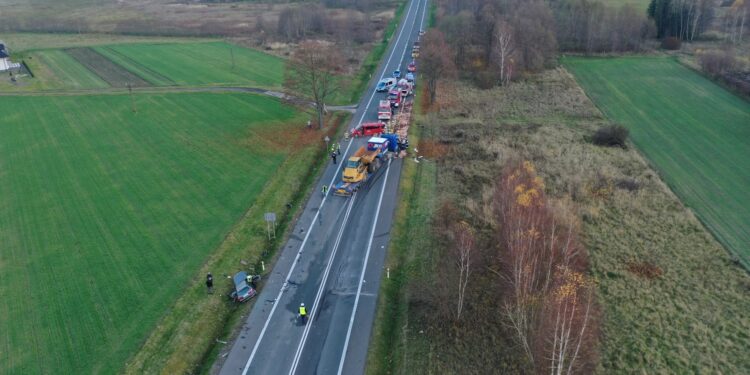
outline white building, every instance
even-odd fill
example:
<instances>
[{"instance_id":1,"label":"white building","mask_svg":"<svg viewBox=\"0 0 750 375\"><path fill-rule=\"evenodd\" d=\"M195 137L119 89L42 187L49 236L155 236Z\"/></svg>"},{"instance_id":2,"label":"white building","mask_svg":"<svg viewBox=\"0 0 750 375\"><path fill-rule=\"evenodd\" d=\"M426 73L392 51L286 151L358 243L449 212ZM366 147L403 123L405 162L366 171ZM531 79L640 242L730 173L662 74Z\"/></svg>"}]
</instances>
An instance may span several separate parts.
<instances>
[{"instance_id":1,"label":"white building","mask_svg":"<svg viewBox=\"0 0 750 375\"><path fill-rule=\"evenodd\" d=\"M13 63L10 59L10 57L4 43L0 40L0 72L8 71L8 70L21 68L19 63Z\"/></svg>"}]
</instances>

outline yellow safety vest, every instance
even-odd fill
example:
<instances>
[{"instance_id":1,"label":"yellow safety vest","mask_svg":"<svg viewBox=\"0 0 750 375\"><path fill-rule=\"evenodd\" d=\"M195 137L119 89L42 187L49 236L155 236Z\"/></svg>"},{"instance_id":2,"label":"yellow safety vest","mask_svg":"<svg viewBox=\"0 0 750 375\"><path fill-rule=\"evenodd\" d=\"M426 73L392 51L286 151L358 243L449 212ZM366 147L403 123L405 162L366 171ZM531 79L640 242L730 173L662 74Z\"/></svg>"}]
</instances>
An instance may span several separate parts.
<instances>
[{"instance_id":1,"label":"yellow safety vest","mask_svg":"<svg viewBox=\"0 0 750 375\"><path fill-rule=\"evenodd\" d=\"M301 306L300 308L299 306L299 314L302 316L306 316L306 308Z\"/></svg>"}]
</instances>

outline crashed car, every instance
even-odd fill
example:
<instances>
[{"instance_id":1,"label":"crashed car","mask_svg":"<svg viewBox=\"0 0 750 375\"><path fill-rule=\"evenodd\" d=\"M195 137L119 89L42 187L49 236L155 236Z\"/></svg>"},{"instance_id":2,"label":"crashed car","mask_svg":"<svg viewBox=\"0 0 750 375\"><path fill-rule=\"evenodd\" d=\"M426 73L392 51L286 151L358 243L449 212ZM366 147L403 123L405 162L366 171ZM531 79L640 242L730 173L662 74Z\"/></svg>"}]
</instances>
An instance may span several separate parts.
<instances>
[{"instance_id":1,"label":"crashed car","mask_svg":"<svg viewBox=\"0 0 750 375\"><path fill-rule=\"evenodd\" d=\"M255 296L258 292L248 282L248 276L246 272L240 271L233 276L234 289L229 295L231 299L237 302L243 302L248 300Z\"/></svg>"}]
</instances>

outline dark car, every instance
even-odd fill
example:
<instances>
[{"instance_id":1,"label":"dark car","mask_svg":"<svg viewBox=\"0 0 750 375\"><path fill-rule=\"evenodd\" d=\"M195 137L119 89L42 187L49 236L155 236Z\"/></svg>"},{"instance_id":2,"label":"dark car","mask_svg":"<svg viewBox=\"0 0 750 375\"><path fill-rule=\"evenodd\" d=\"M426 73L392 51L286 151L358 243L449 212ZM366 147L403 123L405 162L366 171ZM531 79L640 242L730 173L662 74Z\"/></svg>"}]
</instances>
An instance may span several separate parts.
<instances>
[{"instance_id":1,"label":"dark car","mask_svg":"<svg viewBox=\"0 0 750 375\"><path fill-rule=\"evenodd\" d=\"M247 282L248 276L246 272L240 271L233 276L234 289L230 295L230 298L237 302L243 302L249 300L257 294L256 290Z\"/></svg>"}]
</instances>

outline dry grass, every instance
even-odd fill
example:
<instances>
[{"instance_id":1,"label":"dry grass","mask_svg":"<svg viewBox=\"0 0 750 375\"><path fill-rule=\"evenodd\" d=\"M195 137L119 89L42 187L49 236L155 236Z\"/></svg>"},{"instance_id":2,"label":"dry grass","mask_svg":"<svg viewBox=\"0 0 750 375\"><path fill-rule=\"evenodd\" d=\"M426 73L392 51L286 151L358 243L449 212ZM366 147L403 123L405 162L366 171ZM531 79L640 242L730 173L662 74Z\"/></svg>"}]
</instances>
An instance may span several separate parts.
<instances>
[{"instance_id":1,"label":"dry grass","mask_svg":"<svg viewBox=\"0 0 750 375\"><path fill-rule=\"evenodd\" d=\"M452 199L466 215L480 222L490 220L487 206L493 183L507 160L532 160L545 182L547 196L562 206L574 209L583 222L583 241L590 254L591 273L598 281L597 295L603 309L601 359L597 373L747 373L750 368L750 357L746 356L750 341L750 278L671 192L633 146L628 149L596 147L587 140L596 129L608 123L566 71L559 68L507 87L484 91L458 85L450 103L438 103L439 112L423 122L428 124L422 138L449 144L450 150L433 173L439 183L432 200ZM413 292L419 284L434 285L438 280L414 278L407 282L405 321L409 323L390 340L398 343L386 370L378 372L403 373L482 373L492 367L503 373L514 373L516 360L498 322L487 317L473 320L458 333L425 320L430 308ZM410 251L439 257L444 250L439 243L415 243ZM492 303L492 295L474 303ZM409 196L410 201L420 202L421 196ZM414 275L430 274L428 269Z\"/></svg>"}]
</instances>

